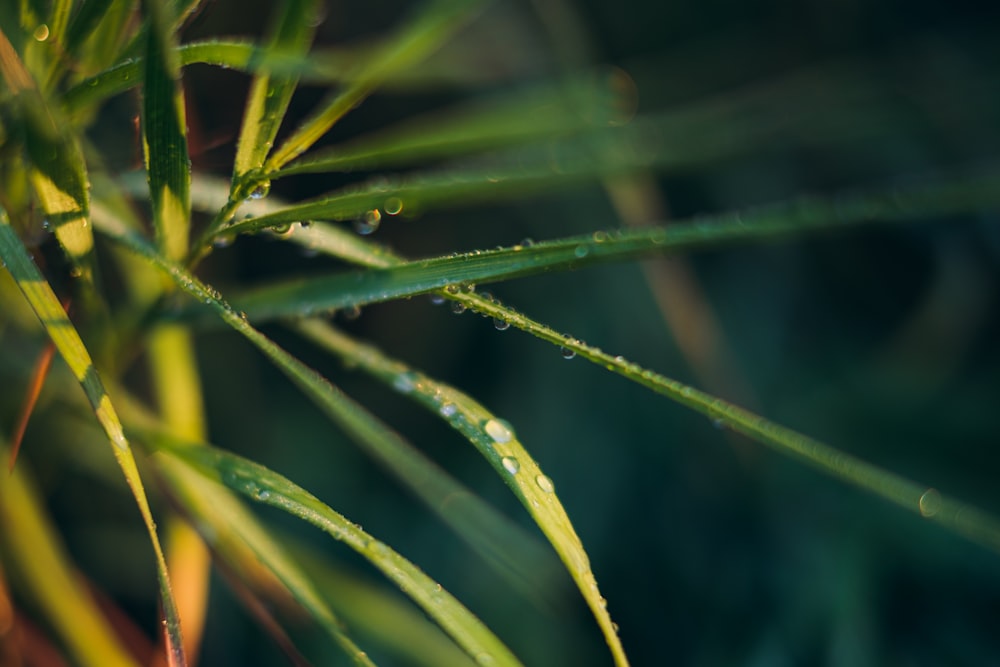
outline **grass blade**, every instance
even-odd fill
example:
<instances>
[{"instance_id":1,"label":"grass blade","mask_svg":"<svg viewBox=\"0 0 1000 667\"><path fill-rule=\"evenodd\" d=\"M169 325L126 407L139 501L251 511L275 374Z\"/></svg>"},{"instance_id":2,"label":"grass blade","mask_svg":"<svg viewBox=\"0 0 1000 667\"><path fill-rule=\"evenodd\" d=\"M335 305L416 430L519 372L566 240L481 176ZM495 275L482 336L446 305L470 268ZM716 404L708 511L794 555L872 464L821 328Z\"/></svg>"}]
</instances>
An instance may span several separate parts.
<instances>
[{"instance_id":1,"label":"grass blade","mask_svg":"<svg viewBox=\"0 0 1000 667\"><path fill-rule=\"evenodd\" d=\"M619 356L614 356L546 326L480 295L474 294L460 294L453 297L468 308L486 316L500 319L541 339L571 351L577 356L586 359L708 417L716 425L742 434L781 453L812 465L827 474L881 497L986 547L1000 554L1000 520L988 513L942 494L936 489L909 480L704 392L643 368Z\"/></svg>"},{"instance_id":2,"label":"grass blade","mask_svg":"<svg viewBox=\"0 0 1000 667\"><path fill-rule=\"evenodd\" d=\"M393 73L416 64L440 46L446 38L484 4L483 0L437 0L427 3L419 14L403 22L403 28L392 38L387 40L388 46L372 58L353 81L321 110L303 124L266 162L265 172L276 171L310 147L345 114L363 100Z\"/></svg>"},{"instance_id":3,"label":"grass blade","mask_svg":"<svg viewBox=\"0 0 1000 667\"><path fill-rule=\"evenodd\" d=\"M458 601L414 565L291 481L260 465L236 455L219 450L198 447L177 449L172 452L215 477L219 477L229 487L259 502L281 509L314 525L350 547L365 558L398 585L460 645L479 662L500 665L520 665L519 661L489 630Z\"/></svg>"},{"instance_id":4,"label":"grass blade","mask_svg":"<svg viewBox=\"0 0 1000 667\"><path fill-rule=\"evenodd\" d=\"M634 92L626 75L614 69L609 75L596 74L495 99L480 101L447 111L439 111L425 117L413 119L399 126L328 149L316 152L310 158L297 160L271 175L276 178L302 173L314 173L395 167L423 160L453 156L509 146L534 140L556 138L586 130L620 123L626 119L634 102Z\"/></svg>"},{"instance_id":5,"label":"grass blade","mask_svg":"<svg viewBox=\"0 0 1000 667\"><path fill-rule=\"evenodd\" d=\"M387 357L374 347L358 343L320 320L306 320L293 324L295 329L325 349L349 360L363 370L442 417L456 430L463 434L489 462L526 509L549 540L573 578L600 626L617 665L628 665L627 659L604 600L600 593L585 550L554 489L554 485L519 441L512 428L470 397L454 388L408 368L400 362Z\"/></svg>"},{"instance_id":6,"label":"grass blade","mask_svg":"<svg viewBox=\"0 0 1000 667\"><path fill-rule=\"evenodd\" d=\"M155 0L143 0L143 9L149 23L145 63L142 125L144 156L148 177L154 224L158 244L168 258L182 258L187 251L190 222L190 169L183 97L179 83L179 66L171 33L167 6Z\"/></svg>"},{"instance_id":7,"label":"grass blade","mask_svg":"<svg viewBox=\"0 0 1000 667\"><path fill-rule=\"evenodd\" d=\"M156 558L168 651L168 660L171 667L181 667L186 664L179 622L165 561L151 512L133 455L118 416L84 345L47 281L41 275L28 253L8 222L6 213L0 209L0 259L13 277L58 350L83 388L94 411L112 446L112 450L138 505L149 534Z\"/></svg>"},{"instance_id":8,"label":"grass blade","mask_svg":"<svg viewBox=\"0 0 1000 667\"><path fill-rule=\"evenodd\" d=\"M255 77L250 89L239 137L233 172L233 187L235 192L248 173L261 168L271 148L298 81L298 77L277 75L264 70ZM283 56L300 57L308 50L315 27L311 18L317 11L315 0L288 0L281 5L279 17L274 23L273 33L266 48L268 52L280 52Z\"/></svg>"},{"instance_id":9,"label":"grass blade","mask_svg":"<svg viewBox=\"0 0 1000 667\"><path fill-rule=\"evenodd\" d=\"M910 220L976 211L1000 205L1000 172L992 171L974 175L939 179L922 185L829 198L811 198L747 211L707 217L687 223L604 232L500 250L478 251L452 256L412 262L362 273L345 273L279 282L249 291L233 298L233 304L255 322L272 318L308 315L352 306L395 299L464 284L505 280L557 269L574 269L609 261L616 261L656 253L679 252L726 243L753 241L787 237L866 222Z\"/></svg>"},{"instance_id":10,"label":"grass blade","mask_svg":"<svg viewBox=\"0 0 1000 667\"><path fill-rule=\"evenodd\" d=\"M139 663L129 655L74 570L50 520L43 512L43 506L23 464L4 478L0 488L0 522L5 538L5 563L15 564L27 583L33 600L46 612L46 617L53 625L77 663L89 667L136 667ZM5 449L0 441L0 451Z\"/></svg>"},{"instance_id":11,"label":"grass blade","mask_svg":"<svg viewBox=\"0 0 1000 667\"><path fill-rule=\"evenodd\" d=\"M93 257L93 235L89 225L89 197L85 164L79 145L48 108L35 82L4 33L0 29L0 74L15 97L19 124L23 132L24 145L30 162L29 177L46 216L71 264L89 285L94 281Z\"/></svg>"}]
</instances>

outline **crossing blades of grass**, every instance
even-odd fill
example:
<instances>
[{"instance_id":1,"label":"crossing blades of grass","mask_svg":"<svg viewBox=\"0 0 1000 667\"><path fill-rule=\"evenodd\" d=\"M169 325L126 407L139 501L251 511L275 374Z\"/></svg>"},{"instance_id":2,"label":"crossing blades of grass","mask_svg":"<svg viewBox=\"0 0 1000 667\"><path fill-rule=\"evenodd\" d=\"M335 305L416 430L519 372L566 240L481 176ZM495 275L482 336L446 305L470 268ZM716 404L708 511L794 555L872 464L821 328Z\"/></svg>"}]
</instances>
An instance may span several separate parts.
<instances>
[{"instance_id":1,"label":"crossing blades of grass","mask_svg":"<svg viewBox=\"0 0 1000 667\"><path fill-rule=\"evenodd\" d=\"M101 229L112 240L137 253L171 276L180 288L215 311L223 320L263 352L329 416L371 454L394 473L448 522L454 522L460 535L467 538L480 536L486 528L502 524L484 504L425 459L390 429L316 373L283 350L250 325L244 317L225 302L217 292L203 284L178 265L163 258L144 241L111 220L101 220ZM503 553L506 545L497 551Z\"/></svg>"},{"instance_id":2,"label":"crossing blades of grass","mask_svg":"<svg viewBox=\"0 0 1000 667\"><path fill-rule=\"evenodd\" d=\"M137 667L139 663L124 649L114 631L74 570L51 522L44 512L42 504L23 463L4 477L0 487L0 526L4 535L5 555L23 576L33 600L44 610L48 621L53 625L76 663L88 667ZM5 448L0 441L0 453Z\"/></svg>"},{"instance_id":3,"label":"crossing blades of grass","mask_svg":"<svg viewBox=\"0 0 1000 667\"><path fill-rule=\"evenodd\" d=\"M374 664L357 645L294 559L290 558L282 547L230 491L193 470L186 461L171 454L161 461L164 478L171 491L218 557L262 595L272 596L271 583L257 571L261 565L314 620L355 665L369 667ZM203 442L193 445L153 429L136 427L136 438L155 448L174 451L179 448L206 447Z\"/></svg>"},{"instance_id":4,"label":"crossing blades of grass","mask_svg":"<svg viewBox=\"0 0 1000 667\"><path fill-rule=\"evenodd\" d=\"M8 222L6 213L0 209L0 256L60 353L83 388L94 411L112 446L112 450L138 505L149 534L156 558L165 625L165 630L169 664L173 667L181 667L186 664L179 621L171 589L165 561L148 502L130 446L123 432L119 418L83 343L51 288L32 261L30 256Z\"/></svg>"},{"instance_id":5,"label":"crossing blades of grass","mask_svg":"<svg viewBox=\"0 0 1000 667\"><path fill-rule=\"evenodd\" d=\"M944 495L934 488L913 482L718 398L629 362L620 356L613 356L572 337L558 333L546 326L480 295L461 294L453 297L471 310L506 322L514 328L518 328L642 385L706 416L716 425L740 433L781 453L805 462L832 476L854 485L918 514L1000 554L1000 520L977 508Z\"/></svg>"},{"instance_id":6,"label":"crossing blades of grass","mask_svg":"<svg viewBox=\"0 0 1000 667\"><path fill-rule=\"evenodd\" d=\"M233 174L233 198L245 199L238 194L240 185L249 173L260 169L269 153L298 81L298 76L273 74L265 70L255 76L249 92L238 142ZM288 0L280 4L278 18L274 23L273 31L265 50L295 57L304 55L309 47L316 23L308 18L315 15L317 8L316 0Z\"/></svg>"},{"instance_id":7,"label":"crossing blades of grass","mask_svg":"<svg viewBox=\"0 0 1000 667\"><path fill-rule=\"evenodd\" d=\"M221 480L229 487L257 501L286 511L316 526L359 553L399 586L461 646L481 664L520 665L519 661L493 633L442 587L405 559L382 542L365 533L362 529L289 480L258 464L230 453L203 447L174 449L173 453Z\"/></svg>"},{"instance_id":8,"label":"crossing blades of grass","mask_svg":"<svg viewBox=\"0 0 1000 667\"><path fill-rule=\"evenodd\" d=\"M519 441L511 427L469 396L410 368L398 361L388 358L375 348L355 341L320 320L305 320L292 324L294 328L325 349L331 351L442 417L455 429L464 435L489 462L524 506L551 543L573 578L601 628L617 665L628 665L627 659L589 563L589 559L555 491L554 485Z\"/></svg>"},{"instance_id":9,"label":"crossing blades of grass","mask_svg":"<svg viewBox=\"0 0 1000 667\"><path fill-rule=\"evenodd\" d=\"M622 260L655 253L674 253L722 244L780 238L875 221L901 221L972 212L1000 204L1000 171L937 179L923 184L831 198L806 198L788 203L703 218L668 226L609 231L499 250L480 251L401 264L359 273L342 273L273 283L233 297L233 303L253 321L314 314L341 308L395 299L445 288L457 290L459 285L504 280L555 270L576 269L603 262Z\"/></svg>"},{"instance_id":10,"label":"crossing blades of grass","mask_svg":"<svg viewBox=\"0 0 1000 667\"><path fill-rule=\"evenodd\" d=\"M476 11L485 4L484 0L435 0L426 3L416 15L401 23L402 27L394 37L386 41L386 46L362 68L356 78L330 100L323 108L302 124L267 161L264 172L276 171L310 147L344 115L362 101L393 73L418 63L435 50Z\"/></svg>"}]
</instances>

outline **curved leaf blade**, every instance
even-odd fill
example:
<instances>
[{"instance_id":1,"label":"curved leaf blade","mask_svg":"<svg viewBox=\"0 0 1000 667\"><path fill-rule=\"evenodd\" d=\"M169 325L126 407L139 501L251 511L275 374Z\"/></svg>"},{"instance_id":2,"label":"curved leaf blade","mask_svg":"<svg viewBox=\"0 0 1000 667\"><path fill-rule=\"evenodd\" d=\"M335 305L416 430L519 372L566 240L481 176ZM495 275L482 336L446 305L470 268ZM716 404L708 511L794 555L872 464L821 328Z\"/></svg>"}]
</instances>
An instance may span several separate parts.
<instances>
[{"instance_id":1,"label":"curved leaf blade","mask_svg":"<svg viewBox=\"0 0 1000 667\"><path fill-rule=\"evenodd\" d=\"M131 449L123 431L122 424L85 347L79 335L68 318L51 287L38 270L27 251L7 221L6 213L0 208L0 259L11 274L85 393L100 423L112 446L112 450L137 503L147 529L155 554L164 616L169 664L173 667L183 667L186 663L178 615L172 593L165 560L149 505Z\"/></svg>"},{"instance_id":2,"label":"curved leaf blade","mask_svg":"<svg viewBox=\"0 0 1000 667\"><path fill-rule=\"evenodd\" d=\"M147 37L142 105L142 125L145 165L147 170L154 225L158 244L169 258L183 257L187 251L190 222L190 170L183 96L179 83L179 65L168 15L168 5L154 0L143 0L143 9L148 18L149 29Z\"/></svg>"}]
</instances>

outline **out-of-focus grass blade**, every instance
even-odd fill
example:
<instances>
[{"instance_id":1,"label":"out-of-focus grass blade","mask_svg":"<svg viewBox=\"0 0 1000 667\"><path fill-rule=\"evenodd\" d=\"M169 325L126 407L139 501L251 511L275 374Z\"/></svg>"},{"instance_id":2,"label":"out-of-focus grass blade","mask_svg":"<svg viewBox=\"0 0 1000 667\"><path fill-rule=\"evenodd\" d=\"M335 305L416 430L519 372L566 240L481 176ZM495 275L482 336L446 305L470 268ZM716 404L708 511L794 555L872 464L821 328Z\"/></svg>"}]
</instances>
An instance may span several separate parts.
<instances>
[{"instance_id":1,"label":"out-of-focus grass blade","mask_svg":"<svg viewBox=\"0 0 1000 667\"><path fill-rule=\"evenodd\" d=\"M362 577L352 570L337 565L317 550L308 548L282 536L282 542L294 557L311 575L317 588L344 619L361 634L369 636L403 660L427 667L473 667L476 663L419 610L393 592Z\"/></svg>"},{"instance_id":2,"label":"out-of-focus grass blade","mask_svg":"<svg viewBox=\"0 0 1000 667\"><path fill-rule=\"evenodd\" d=\"M258 218L245 219L231 224L225 228L226 233L248 233L262 229L278 227L302 220L347 220L360 218L370 211L380 209L391 215L398 212L416 213L435 207L455 207L477 202L503 200L515 195L525 195L541 191L550 192L600 177L624 173L653 164L654 154L645 147L636 146L615 131L605 130L550 143L541 149L533 147L515 155L491 156L475 164L405 176L380 177L368 183L348 187Z\"/></svg>"},{"instance_id":3,"label":"out-of-focus grass blade","mask_svg":"<svg viewBox=\"0 0 1000 667\"><path fill-rule=\"evenodd\" d=\"M498 638L456 599L410 562L307 492L282 476L254 462L220 450L199 447L178 449L173 452L211 475L219 477L228 486L259 502L279 508L316 526L350 547L369 561L402 589L460 645L481 664L520 665L519 661Z\"/></svg>"},{"instance_id":4,"label":"out-of-focus grass blade","mask_svg":"<svg viewBox=\"0 0 1000 667\"><path fill-rule=\"evenodd\" d=\"M390 471L502 574L544 591L551 568L545 556L519 528L442 470L383 423L315 372L287 353L250 325L243 315L224 302L218 292L204 285L181 267L162 258L142 239L125 229L113 219L102 219L98 223L103 232L171 276L184 291L210 307L226 322L262 351L284 372L335 422L372 456ZM531 562L529 570L518 564L523 561Z\"/></svg>"},{"instance_id":5,"label":"out-of-focus grass blade","mask_svg":"<svg viewBox=\"0 0 1000 667\"><path fill-rule=\"evenodd\" d=\"M29 162L29 177L44 212L71 264L88 284L93 284L93 236L89 224L89 198L85 165L80 147L72 136L65 131L46 104L35 82L4 33L0 30L0 73L14 97Z\"/></svg>"},{"instance_id":6,"label":"out-of-focus grass blade","mask_svg":"<svg viewBox=\"0 0 1000 667\"><path fill-rule=\"evenodd\" d=\"M143 148L148 178L154 225L159 246L166 256L174 259L183 257L187 251L190 222L190 162L188 154L183 96L179 83L180 69L174 46L167 5L157 0L143 0L142 7L148 19L149 28L147 38L142 109Z\"/></svg>"},{"instance_id":7,"label":"out-of-focus grass blade","mask_svg":"<svg viewBox=\"0 0 1000 667\"><path fill-rule=\"evenodd\" d=\"M612 355L552 329L480 295L472 294L457 294L454 298L470 309L489 317L496 318L545 340L642 385L706 416L717 426L738 432L779 452L805 462L832 476L854 485L912 511L1000 554L1000 520L988 513L944 495L934 488L914 482L706 393L646 369L619 356Z\"/></svg>"},{"instance_id":8,"label":"out-of-focus grass blade","mask_svg":"<svg viewBox=\"0 0 1000 667\"><path fill-rule=\"evenodd\" d=\"M137 667L138 663L125 649L95 602L81 583L60 542L22 463L0 482L0 529L4 534L5 554L17 568L29 590L25 592L35 604L45 610L46 617L61 637L76 663L90 667ZM0 441L0 452L5 450L4 444Z\"/></svg>"},{"instance_id":9,"label":"out-of-focus grass blade","mask_svg":"<svg viewBox=\"0 0 1000 667\"><path fill-rule=\"evenodd\" d=\"M481 283L532 275L552 270L580 268L601 262L622 260L655 253L688 251L721 244L785 237L866 222L910 220L975 211L1000 205L1000 171L943 178L918 185L830 198L805 198L792 202L745 211L705 217L693 222L606 232L498 250L482 251L412 262L388 268L285 281L258 288L233 298L233 304L255 321L271 318L308 315L340 308L395 299L467 283Z\"/></svg>"},{"instance_id":10,"label":"out-of-focus grass blade","mask_svg":"<svg viewBox=\"0 0 1000 667\"><path fill-rule=\"evenodd\" d=\"M233 173L233 188L235 194L247 173L260 169L269 153L298 81L298 77L274 74L264 70L255 75L248 97L237 147ZM266 50L280 52L284 55L300 56L308 50L315 27L314 16L317 10L316 0L287 0L280 5L279 12Z\"/></svg>"},{"instance_id":11,"label":"out-of-focus grass blade","mask_svg":"<svg viewBox=\"0 0 1000 667\"><path fill-rule=\"evenodd\" d=\"M618 124L628 119L633 109L635 92L628 77L619 70L611 70L550 85L485 101L478 101L460 108L435 112L425 117L411 120L400 126L315 153L312 157L295 161L271 176L275 178L296 174L393 167L422 160L446 157L503 147L533 140L554 138L586 129Z\"/></svg>"},{"instance_id":12,"label":"out-of-focus grass blade","mask_svg":"<svg viewBox=\"0 0 1000 667\"><path fill-rule=\"evenodd\" d=\"M172 492L196 525L201 527L203 536L219 557L265 595L274 596L273 585L257 570L261 565L316 622L357 666L370 667L373 663L348 634L341 623L294 560L288 557L281 545L228 489L192 470L189 463L173 454L163 461L163 475ZM138 429L137 437L152 446L172 451L182 447L195 448L186 443L180 446L177 440L149 429ZM204 448L200 442L196 448Z\"/></svg>"},{"instance_id":13,"label":"out-of-focus grass blade","mask_svg":"<svg viewBox=\"0 0 1000 667\"><path fill-rule=\"evenodd\" d=\"M13 277L58 350L81 385L94 411L112 446L112 450L138 505L149 534L156 558L165 625L169 664L173 667L181 667L186 664L177 612L171 590L165 561L147 499L131 449L122 429L122 425L110 399L83 343L51 288L32 261L30 256L8 222L6 213L0 209L0 259Z\"/></svg>"},{"instance_id":14,"label":"out-of-focus grass blade","mask_svg":"<svg viewBox=\"0 0 1000 667\"><path fill-rule=\"evenodd\" d=\"M267 160L265 171L272 172L280 168L310 147L345 114L360 103L388 77L399 70L415 65L436 49L463 23L477 10L485 4L485 0L435 0L426 3L418 14L402 22L402 27L394 37L386 40L386 46L359 72L358 76L317 113L309 119Z\"/></svg>"},{"instance_id":15,"label":"out-of-focus grass blade","mask_svg":"<svg viewBox=\"0 0 1000 667\"><path fill-rule=\"evenodd\" d=\"M464 435L489 462L521 502L549 540L570 573L599 624L617 665L628 665L627 659L591 568L587 554L555 491L553 481L546 476L518 439L511 427L469 396L387 357L374 347L357 342L318 319L296 322L293 327L324 348L333 352L442 417L455 429Z\"/></svg>"}]
</instances>

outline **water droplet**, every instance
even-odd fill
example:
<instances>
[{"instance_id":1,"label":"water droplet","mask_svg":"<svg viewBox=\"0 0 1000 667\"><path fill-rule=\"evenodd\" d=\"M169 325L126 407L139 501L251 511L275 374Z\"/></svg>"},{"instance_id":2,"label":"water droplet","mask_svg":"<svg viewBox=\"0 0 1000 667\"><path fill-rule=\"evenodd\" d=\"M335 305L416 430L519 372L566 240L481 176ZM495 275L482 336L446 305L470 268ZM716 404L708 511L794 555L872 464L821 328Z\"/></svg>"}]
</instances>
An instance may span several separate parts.
<instances>
[{"instance_id":1,"label":"water droplet","mask_svg":"<svg viewBox=\"0 0 1000 667\"><path fill-rule=\"evenodd\" d=\"M499 318L494 318L493 321L494 327L499 331L504 331L510 328L510 322Z\"/></svg>"},{"instance_id":2,"label":"water droplet","mask_svg":"<svg viewBox=\"0 0 1000 667\"><path fill-rule=\"evenodd\" d=\"M550 478L545 475L540 473L536 476L535 480L538 487L544 492L549 493L554 492L554 484Z\"/></svg>"},{"instance_id":3,"label":"water droplet","mask_svg":"<svg viewBox=\"0 0 1000 667\"><path fill-rule=\"evenodd\" d=\"M362 310L360 306L355 304L347 307L341 310L342 317L346 320L351 321L358 319L361 316Z\"/></svg>"},{"instance_id":4,"label":"water droplet","mask_svg":"<svg viewBox=\"0 0 1000 667\"><path fill-rule=\"evenodd\" d=\"M433 305L442 305L446 301L445 297L444 297L439 294L430 294L430 300Z\"/></svg>"},{"instance_id":5,"label":"water droplet","mask_svg":"<svg viewBox=\"0 0 1000 667\"><path fill-rule=\"evenodd\" d=\"M256 200L260 200L266 198L269 194L271 185L269 181L263 181L256 186L249 196L249 199Z\"/></svg>"},{"instance_id":6,"label":"water droplet","mask_svg":"<svg viewBox=\"0 0 1000 667\"><path fill-rule=\"evenodd\" d=\"M563 358L568 360L573 359L576 355L576 351L567 347L560 347L560 353Z\"/></svg>"},{"instance_id":7,"label":"water droplet","mask_svg":"<svg viewBox=\"0 0 1000 667\"><path fill-rule=\"evenodd\" d=\"M485 432L497 443L506 443L511 441L514 434L508 424L498 419L488 419L483 426Z\"/></svg>"},{"instance_id":8,"label":"water droplet","mask_svg":"<svg viewBox=\"0 0 1000 667\"><path fill-rule=\"evenodd\" d=\"M403 393L408 393L413 390L418 380L418 378L416 374L412 372L405 372L396 376L393 383L393 387L397 390Z\"/></svg>"},{"instance_id":9,"label":"water droplet","mask_svg":"<svg viewBox=\"0 0 1000 667\"><path fill-rule=\"evenodd\" d=\"M712 420L712 424L714 428L721 430L725 429L727 425L725 419L721 418L716 418Z\"/></svg>"},{"instance_id":10,"label":"water droplet","mask_svg":"<svg viewBox=\"0 0 1000 667\"><path fill-rule=\"evenodd\" d=\"M213 247L220 249L229 247L233 243L235 239L235 235L227 234L222 234L215 237L212 242Z\"/></svg>"},{"instance_id":11,"label":"water droplet","mask_svg":"<svg viewBox=\"0 0 1000 667\"><path fill-rule=\"evenodd\" d=\"M921 496L918 503L920 512L923 517L928 518L932 517L938 513L942 508L943 500L940 493L935 488L928 488Z\"/></svg>"},{"instance_id":12,"label":"water droplet","mask_svg":"<svg viewBox=\"0 0 1000 667\"><path fill-rule=\"evenodd\" d=\"M525 247L525 248L533 246L535 242L532 238L526 237L520 241L519 245Z\"/></svg>"},{"instance_id":13,"label":"water droplet","mask_svg":"<svg viewBox=\"0 0 1000 667\"><path fill-rule=\"evenodd\" d=\"M508 473L512 474L516 474L520 469L520 465L516 458L507 456L509 457L503 457L501 461L503 467Z\"/></svg>"},{"instance_id":14,"label":"water droplet","mask_svg":"<svg viewBox=\"0 0 1000 667\"><path fill-rule=\"evenodd\" d=\"M464 313L467 308L465 304L457 301L453 301L451 305L451 309L453 313L458 314Z\"/></svg>"},{"instance_id":15,"label":"water droplet","mask_svg":"<svg viewBox=\"0 0 1000 667\"><path fill-rule=\"evenodd\" d=\"M403 208L403 203L401 199L397 197L391 197L386 200L383 206L384 210L387 215L394 216L402 212Z\"/></svg>"},{"instance_id":16,"label":"water droplet","mask_svg":"<svg viewBox=\"0 0 1000 667\"><path fill-rule=\"evenodd\" d=\"M478 664L487 667L497 664L492 655L484 652L476 655L475 659Z\"/></svg>"},{"instance_id":17,"label":"water droplet","mask_svg":"<svg viewBox=\"0 0 1000 667\"><path fill-rule=\"evenodd\" d=\"M459 289L458 285L454 284L446 285L444 289L448 294L454 295L459 293Z\"/></svg>"},{"instance_id":18,"label":"water droplet","mask_svg":"<svg viewBox=\"0 0 1000 667\"><path fill-rule=\"evenodd\" d=\"M602 243L608 239L608 234L604 231L596 231L592 234L592 238L595 243Z\"/></svg>"},{"instance_id":19,"label":"water droplet","mask_svg":"<svg viewBox=\"0 0 1000 667\"><path fill-rule=\"evenodd\" d=\"M270 491L266 489L262 488L257 490L255 494L255 498L260 501L265 501L269 499L271 495Z\"/></svg>"},{"instance_id":20,"label":"water droplet","mask_svg":"<svg viewBox=\"0 0 1000 667\"><path fill-rule=\"evenodd\" d=\"M376 208L367 212L359 219L354 221L353 226L354 230L359 234L364 235L368 235L373 233L379 228L381 221L381 214Z\"/></svg>"},{"instance_id":21,"label":"water droplet","mask_svg":"<svg viewBox=\"0 0 1000 667\"><path fill-rule=\"evenodd\" d=\"M441 415L447 418L455 415L458 410L457 406L453 403L449 402L444 402L441 406L439 410Z\"/></svg>"},{"instance_id":22,"label":"water droplet","mask_svg":"<svg viewBox=\"0 0 1000 667\"><path fill-rule=\"evenodd\" d=\"M292 227L293 227L291 223L281 223L283 224L278 224L272 227L270 231L275 235L279 237L286 238L290 236L292 232Z\"/></svg>"},{"instance_id":23,"label":"water droplet","mask_svg":"<svg viewBox=\"0 0 1000 667\"><path fill-rule=\"evenodd\" d=\"M32 35L35 40L39 42L43 42L47 40L50 34L49 27L44 23L38 25L33 32Z\"/></svg>"},{"instance_id":24,"label":"water droplet","mask_svg":"<svg viewBox=\"0 0 1000 667\"><path fill-rule=\"evenodd\" d=\"M589 253L589 248L584 245L578 245L574 250L574 255L578 258L582 258L586 257Z\"/></svg>"}]
</instances>

